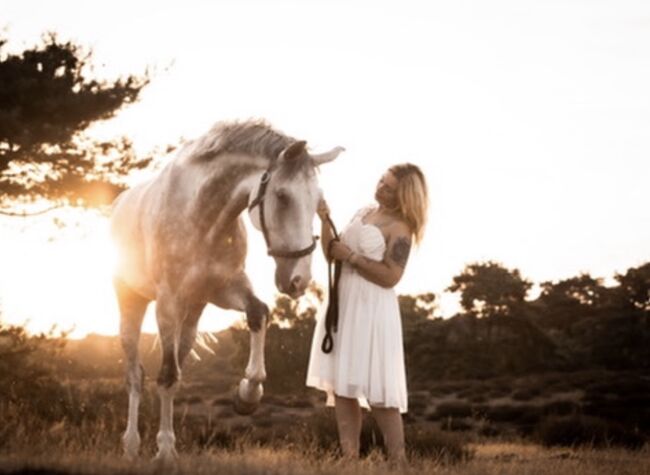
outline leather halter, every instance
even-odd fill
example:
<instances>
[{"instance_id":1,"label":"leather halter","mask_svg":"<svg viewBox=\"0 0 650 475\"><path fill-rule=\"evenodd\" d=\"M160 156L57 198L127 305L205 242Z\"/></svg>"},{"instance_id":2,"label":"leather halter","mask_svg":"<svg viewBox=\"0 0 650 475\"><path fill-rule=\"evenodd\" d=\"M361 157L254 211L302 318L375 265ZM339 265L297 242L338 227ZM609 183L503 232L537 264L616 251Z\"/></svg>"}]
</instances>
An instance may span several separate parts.
<instances>
[{"instance_id":1,"label":"leather halter","mask_svg":"<svg viewBox=\"0 0 650 475\"><path fill-rule=\"evenodd\" d=\"M310 254L315 250L318 236L313 236L313 241L308 247L295 251L272 250L265 219L264 206L264 200L267 187L270 180L272 169L275 163L275 159L273 159L270 164L268 169L263 174L261 178L257 196L251 203L248 208L249 212L253 210L255 206L260 206L260 222L263 235L266 243L268 255L273 257L286 258L298 258L306 256Z\"/></svg>"}]
</instances>

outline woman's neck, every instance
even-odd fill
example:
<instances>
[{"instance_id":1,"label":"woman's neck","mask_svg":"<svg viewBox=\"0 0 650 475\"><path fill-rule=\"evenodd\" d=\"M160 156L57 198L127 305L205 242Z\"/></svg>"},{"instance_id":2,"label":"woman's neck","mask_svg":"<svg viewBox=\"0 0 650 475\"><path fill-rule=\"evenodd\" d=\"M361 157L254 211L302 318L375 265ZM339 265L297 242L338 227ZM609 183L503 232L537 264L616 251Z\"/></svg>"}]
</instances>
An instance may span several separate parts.
<instances>
[{"instance_id":1,"label":"woman's neck","mask_svg":"<svg viewBox=\"0 0 650 475\"><path fill-rule=\"evenodd\" d=\"M380 203L376 211L380 214L393 217L397 217L400 215L399 214L398 210L391 208L389 208L384 205Z\"/></svg>"}]
</instances>

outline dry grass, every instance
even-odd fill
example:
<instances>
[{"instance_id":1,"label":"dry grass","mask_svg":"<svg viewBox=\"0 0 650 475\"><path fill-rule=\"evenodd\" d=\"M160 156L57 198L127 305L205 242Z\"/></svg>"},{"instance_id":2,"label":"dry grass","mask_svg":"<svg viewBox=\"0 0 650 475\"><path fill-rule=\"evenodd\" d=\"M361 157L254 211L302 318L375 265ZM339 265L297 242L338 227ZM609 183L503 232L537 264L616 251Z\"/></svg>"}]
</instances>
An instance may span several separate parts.
<instances>
[{"instance_id":1,"label":"dry grass","mask_svg":"<svg viewBox=\"0 0 650 475\"><path fill-rule=\"evenodd\" d=\"M130 464L121 457L120 438L126 422L127 398L122 377L107 370L101 373L101 361L113 361L108 357L96 358L97 365L81 370L73 365L66 370L43 371L40 378L22 378L24 372L6 364L5 380L0 384L0 475L34 473L85 474L215 473L224 474L339 474L362 475L367 473L442 474L538 474L542 475L650 473L650 447L632 451L612 448L611 424L620 420L644 443L649 425L648 397L638 375L593 374L559 375L538 375L534 378L441 382L432 387L411 393L412 410L407 414L405 430L410 461L406 467L392 467L383 459L378 428L364 423L361 461L351 461L338 458L335 420L331 409L323 408L322 394L269 392L256 415L242 418L232 412L231 393L239 374L223 375L217 362L208 360L187 369L186 382L179 393L176 408L177 447L181 455L174 467L163 467L151 462L155 449L155 435L158 429L158 405L155 385L150 378L145 386L141 408L142 457ZM578 438L558 429L576 427L568 418L594 422L594 412L601 418L605 436L597 440L590 431ZM537 429L548 424L568 447L580 442L592 444L581 448L558 448ZM530 441L545 441L550 447L535 446ZM604 444L596 451L593 444L599 441ZM88 349L88 358L97 352L94 348Z\"/></svg>"},{"instance_id":2,"label":"dry grass","mask_svg":"<svg viewBox=\"0 0 650 475\"><path fill-rule=\"evenodd\" d=\"M359 461L344 460L329 453L314 452L310 453L296 450L243 447L239 450L206 450L181 454L175 466L162 466L145 458L132 462L125 461L115 453L77 452L70 450L63 453L43 453L37 456L20 453L0 455L0 474L48 473L75 474L135 474L142 475L163 473L184 474L234 474L299 475L314 474L359 475L383 473L392 473L420 475L425 473L469 475L514 474L564 475L635 474L649 473L650 463L650 450L631 452L620 449L594 450L590 449L554 450L532 445L490 443L473 446L475 455L471 460L455 464L446 464L435 460L419 458L413 459L405 466L393 466L385 461L379 452L374 452Z\"/></svg>"}]
</instances>

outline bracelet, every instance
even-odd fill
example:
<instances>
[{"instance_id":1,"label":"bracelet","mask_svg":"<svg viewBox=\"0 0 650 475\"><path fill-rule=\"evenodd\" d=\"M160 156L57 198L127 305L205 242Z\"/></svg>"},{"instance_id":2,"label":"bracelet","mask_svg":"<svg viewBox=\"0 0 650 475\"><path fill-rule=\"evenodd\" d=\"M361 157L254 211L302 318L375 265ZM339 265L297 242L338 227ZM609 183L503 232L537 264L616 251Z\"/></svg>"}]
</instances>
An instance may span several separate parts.
<instances>
[{"instance_id":1,"label":"bracelet","mask_svg":"<svg viewBox=\"0 0 650 475\"><path fill-rule=\"evenodd\" d=\"M357 253L351 252L349 256L347 257L346 262L354 266L355 264L355 262L353 262L353 258L355 258Z\"/></svg>"}]
</instances>

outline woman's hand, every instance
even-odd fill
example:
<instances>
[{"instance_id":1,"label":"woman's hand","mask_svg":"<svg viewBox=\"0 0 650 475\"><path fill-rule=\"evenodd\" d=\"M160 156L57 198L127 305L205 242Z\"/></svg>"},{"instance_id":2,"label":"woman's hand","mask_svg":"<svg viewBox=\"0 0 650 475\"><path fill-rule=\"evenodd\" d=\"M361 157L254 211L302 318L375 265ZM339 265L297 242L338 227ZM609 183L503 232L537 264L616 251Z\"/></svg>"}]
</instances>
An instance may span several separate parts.
<instances>
[{"instance_id":1,"label":"woman's hand","mask_svg":"<svg viewBox=\"0 0 650 475\"><path fill-rule=\"evenodd\" d=\"M353 253L349 247L339 241L332 241L330 248L330 258L337 260L343 261L347 261L348 259Z\"/></svg>"},{"instance_id":2,"label":"woman's hand","mask_svg":"<svg viewBox=\"0 0 650 475\"><path fill-rule=\"evenodd\" d=\"M325 221L330 213L330 210L327 203L324 198L321 197L319 201L317 209L317 213L321 221Z\"/></svg>"}]
</instances>

